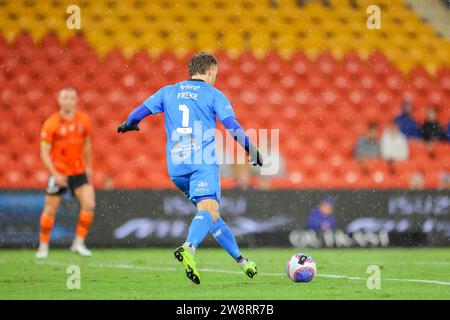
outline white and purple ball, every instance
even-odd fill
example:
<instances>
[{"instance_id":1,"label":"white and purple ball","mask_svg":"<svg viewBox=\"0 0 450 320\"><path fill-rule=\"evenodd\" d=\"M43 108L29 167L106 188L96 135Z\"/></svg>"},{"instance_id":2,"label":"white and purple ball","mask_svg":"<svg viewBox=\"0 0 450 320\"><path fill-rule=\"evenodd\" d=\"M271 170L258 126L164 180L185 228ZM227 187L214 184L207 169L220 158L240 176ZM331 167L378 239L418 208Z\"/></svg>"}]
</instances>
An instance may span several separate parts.
<instances>
[{"instance_id":1,"label":"white and purple ball","mask_svg":"<svg viewBox=\"0 0 450 320\"><path fill-rule=\"evenodd\" d=\"M287 276L294 282L309 282L313 280L316 274L316 264L314 260L309 256L302 253L298 253L290 258L287 262L286 269Z\"/></svg>"}]
</instances>

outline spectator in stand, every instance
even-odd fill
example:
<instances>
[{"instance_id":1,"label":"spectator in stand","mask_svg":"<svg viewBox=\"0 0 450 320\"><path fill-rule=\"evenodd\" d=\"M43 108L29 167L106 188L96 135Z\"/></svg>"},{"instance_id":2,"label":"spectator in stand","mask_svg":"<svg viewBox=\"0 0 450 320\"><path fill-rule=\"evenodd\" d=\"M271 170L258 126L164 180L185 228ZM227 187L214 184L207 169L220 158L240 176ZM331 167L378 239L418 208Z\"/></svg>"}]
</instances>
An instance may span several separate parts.
<instances>
[{"instance_id":1,"label":"spectator in stand","mask_svg":"<svg viewBox=\"0 0 450 320\"><path fill-rule=\"evenodd\" d=\"M319 205L319 206L312 209L307 221L306 229L310 230L321 231L336 230L336 220L334 214L335 201L330 197L326 197Z\"/></svg>"},{"instance_id":2,"label":"spectator in stand","mask_svg":"<svg viewBox=\"0 0 450 320\"><path fill-rule=\"evenodd\" d=\"M235 188L239 190L246 190L250 188L252 176L252 168L247 164L239 164L237 161L237 154L232 147L232 144L225 145L222 143L217 143L217 148L216 153L218 161L220 163L219 170L222 177L232 179L235 183Z\"/></svg>"},{"instance_id":3,"label":"spectator in stand","mask_svg":"<svg viewBox=\"0 0 450 320\"><path fill-rule=\"evenodd\" d=\"M417 171L411 175L410 182L410 190L423 190L425 185L425 181L424 177L422 173Z\"/></svg>"},{"instance_id":4,"label":"spectator in stand","mask_svg":"<svg viewBox=\"0 0 450 320\"><path fill-rule=\"evenodd\" d=\"M450 141L450 120L447 126L447 140Z\"/></svg>"},{"instance_id":5,"label":"spectator in stand","mask_svg":"<svg viewBox=\"0 0 450 320\"><path fill-rule=\"evenodd\" d=\"M370 123L368 127L368 131L365 136L359 137L355 150L354 155L357 160L362 162L370 158L378 158L380 155L380 151L379 144L377 138L378 130L378 126L374 123Z\"/></svg>"},{"instance_id":6,"label":"spectator in stand","mask_svg":"<svg viewBox=\"0 0 450 320\"><path fill-rule=\"evenodd\" d=\"M114 181L112 176L107 176L103 181L103 190L113 190L114 188Z\"/></svg>"},{"instance_id":7,"label":"spectator in stand","mask_svg":"<svg viewBox=\"0 0 450 320\"><path fill-rule=\"evenodd\" d=\"M265 145L267 145L267 151L265 155L263 152L263 157L265 160L263 167L269 169L269 168L278 169L277 171L272 174L268 175L262 175L260 167L256 168L256 166L251 166L252 171L252 175L259 180L259 184L258 188L263 190L267 190L271 189L271 184L272 180L279 178L286 178L286 168L284 158L279 150L279 146L275 148L272 148L272 139L267 140L265 137L259 137L259 145L263 150Z\"/></svg>"},{"instance_id":8,"label":"spectator in stand","mask_svg":"<svg viewBox=\"0 0 450 320\"><path fill-rule=\"evenodd\" d=\"M234 180L236 183L236 189L241 190L246 190L251 187L252 175L252 170L250 166L246 164L233 164L231 168L232 176Z\"/></svg>"},{"instance_id":9,"label":"spectator in stand","mask_svg":"<svg viewBox=\"0 0 450 320\"><path fill-rule=\"evenodd\" d=\"M389 161L403 161L408 159L409 153L408 142L406 137L400 130L394 120L384 131L381 138L380 142L380 146L381 154L384 160Z\"/></svg>"},{"instance_id":10,"label":"spectator in stand","mask_svg":"<svg viewBox=\"0 0 450 320\"><path fill-rule=\"evenodd\" d=\"M444 172L441 174L440 185L440 189L443 190L450 190L450 173L448 172Z\"/></svg>"},{"instance_id":11,"label":"spectator in stand","mask_svg":"<svg viewBox=\"0 0 450 320\"><path fill-rule=\"evenodd\" d=\"M434 107L429 107L426 112L425 120L422 126L422 136L425 141L430 142L438 140L444 140L447 138L445 132L440 125L438 121L437 112Z\"/></svg>"},{"instance_id":12,"label":"spectator in stand","mask_svg":"<svg viewBox=\"0 0 450 320\"><path fill-rule=\"evenodd\" d=\"M415 119L412 116L412 107L413 109L411 98L407 95L405 95L402 102L401 107L402 112L395 118L395 122L403 134L408 138L421 138L421 134L419 126Z\"/></svg>"}]
</instances>

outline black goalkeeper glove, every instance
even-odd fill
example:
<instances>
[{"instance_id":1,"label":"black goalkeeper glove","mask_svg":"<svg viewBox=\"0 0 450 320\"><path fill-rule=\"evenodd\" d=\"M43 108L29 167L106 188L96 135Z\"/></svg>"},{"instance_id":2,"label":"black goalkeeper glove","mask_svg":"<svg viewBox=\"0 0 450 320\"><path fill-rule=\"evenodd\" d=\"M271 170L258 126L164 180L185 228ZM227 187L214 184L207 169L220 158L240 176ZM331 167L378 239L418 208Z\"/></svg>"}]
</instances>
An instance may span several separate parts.
<instances>
[{"instance_id":1,"label":"black goalkeeper glove","mask_svg":"<svg viewBox=\"0 0 450 320\"><path fill-rule=\"evenodd\" d=\"M262 155L257 148L252 145L250 145L248 150L247 153L249 157L249 161L253 166L257 166L257 165L261 167L263 166L263 159Z\"/></svg>"},{"instance_id":2,"label":"black goalkeeper glove","mask_svg":"<svg viewBox=\"0 0 450 320\"><path fill-rule=\"evenodd\" d=\"M128 131L138 131L140 130L138 126L136 125L128 126L125 120L117 129L117 132L120 133L124 133Z\"/></svg>"}]
</instances>

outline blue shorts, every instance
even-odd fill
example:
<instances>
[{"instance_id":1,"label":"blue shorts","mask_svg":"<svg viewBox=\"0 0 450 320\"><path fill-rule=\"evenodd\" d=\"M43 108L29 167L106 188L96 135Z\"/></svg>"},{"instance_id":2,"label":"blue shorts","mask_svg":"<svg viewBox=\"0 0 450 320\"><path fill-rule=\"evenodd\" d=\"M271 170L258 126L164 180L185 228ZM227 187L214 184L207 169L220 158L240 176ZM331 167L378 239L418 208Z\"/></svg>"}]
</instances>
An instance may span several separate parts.
<instances>
[{"instance_id":1,"label":"blue shorts","mask_svg":"<svg viewBox=\"0 0 450 320\"><path fill-rule=\"evenodd\" d=\"M206 166L190 173L180 176L171 176L171 179L178 189L180 189L191 202L195 205L200 201L206 199L214 199L220 203L221 192L220 187L220 181L219 168L216 166Z\"/></svg>"}]
</instances>

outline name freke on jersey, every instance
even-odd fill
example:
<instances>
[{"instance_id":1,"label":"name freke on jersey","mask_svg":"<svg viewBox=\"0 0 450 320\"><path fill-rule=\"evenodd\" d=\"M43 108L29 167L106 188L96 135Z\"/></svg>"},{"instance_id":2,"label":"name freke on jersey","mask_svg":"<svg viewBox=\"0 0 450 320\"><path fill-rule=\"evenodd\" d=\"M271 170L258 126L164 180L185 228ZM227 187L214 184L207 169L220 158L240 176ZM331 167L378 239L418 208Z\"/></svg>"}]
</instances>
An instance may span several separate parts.
<instances>
[{"instance_id":1,"label":"name freke on jersey","mask_svg":"<svg viewBox=\"0 0 450 320\"><path fill-rule=\"evenodd\" d=\"M186 92L179 92L177 95L177 99L187 99L192 100L190 99L197 100L199 95L200 94L192 92L188 91L184 91Z\"/></svg>"}]
</instances>

